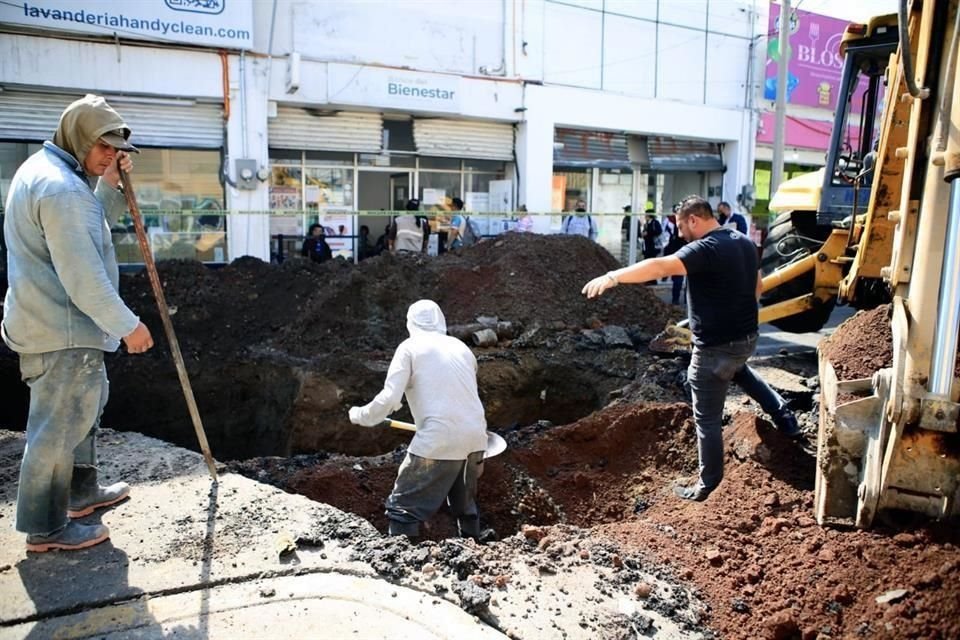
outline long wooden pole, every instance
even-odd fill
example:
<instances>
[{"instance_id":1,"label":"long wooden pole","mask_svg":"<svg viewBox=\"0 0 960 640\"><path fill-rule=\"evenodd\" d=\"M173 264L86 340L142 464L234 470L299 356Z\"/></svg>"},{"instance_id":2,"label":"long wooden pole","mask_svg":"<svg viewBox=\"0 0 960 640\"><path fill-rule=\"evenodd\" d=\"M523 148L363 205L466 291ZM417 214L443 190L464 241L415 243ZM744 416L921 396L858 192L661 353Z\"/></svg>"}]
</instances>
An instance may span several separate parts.
<instances>
[{"instance_id":1,"label":"long wooden pole","mask_svg":"<svg viewBox=\"0 0 960 640\"><path fill-rule=\"evenodd\" d=\"M174 361L200 447L213 480L218 481L215 465L204 430L176 335L151 251L131 180L128 174L120 168L118 159L118 169L129 210L133 218L137 237L151 285L152 290L158 306L161 319Z\"/></svg>"}]
</instances>

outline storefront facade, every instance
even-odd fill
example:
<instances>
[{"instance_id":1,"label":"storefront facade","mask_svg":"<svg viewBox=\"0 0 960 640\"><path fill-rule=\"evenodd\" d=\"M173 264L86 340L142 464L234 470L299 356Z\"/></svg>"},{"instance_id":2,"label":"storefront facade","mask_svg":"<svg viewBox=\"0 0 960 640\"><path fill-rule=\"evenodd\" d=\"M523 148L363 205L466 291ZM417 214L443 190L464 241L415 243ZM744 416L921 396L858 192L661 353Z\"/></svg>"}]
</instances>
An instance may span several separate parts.
<instances>
[{"instance_id":1,"label":"storefront facade","mask_svg":"<svg viewBox=\"0 0 960 640\"><path fill-rule=\"evenodd\" d=\"M142 150L133 176L156 256L222 262L248 255L267 260L289 256L311 224L322 223L340 256L356 257L356 235L366 226L371 241L381 234L391 212L417 197L423 210L443 214L458 197L488 235L511 228L512 212L522 205L535 214L535 231L555 232L569 199L580 193L603 219L603 236L619 240L623 207L664 209L687 192L731 200L751 178L753 129L742 95L755 19L748 2L718 8L703 0L678 13L667 2L574 5L546 0L441 6L416 3L346 3L333 13L327 3L234 1L219 4L221 15L177 17L180 21L219 20L202 38L158 36L129 21L119 26L37 22L0 13L0 196L19 163L51 135L61 108L87 91L105 95L128 121ZM622 140L626 151L611 164L594 157L577 166L557 155L561 137L570 131ZM660 143L706 145L714 162L709 168L658 168L649 152ZM650 32L661 45L650 52L654 72L641 65L634 76L615 55L617 41ZM576 39L589 72L570 75L568 31L579 21ZM123 261L138 261L127 228L119 227L114 236ZM103 0L77 0L78 8L107 19L115 6ZM672 62L697 66L689 85L677 85ZM556 198L556 178L564 178L563 196ZM669 48L684 43L682 60ZM391 38L375 36L379 24Z\"/></svg>"}]
</instances>

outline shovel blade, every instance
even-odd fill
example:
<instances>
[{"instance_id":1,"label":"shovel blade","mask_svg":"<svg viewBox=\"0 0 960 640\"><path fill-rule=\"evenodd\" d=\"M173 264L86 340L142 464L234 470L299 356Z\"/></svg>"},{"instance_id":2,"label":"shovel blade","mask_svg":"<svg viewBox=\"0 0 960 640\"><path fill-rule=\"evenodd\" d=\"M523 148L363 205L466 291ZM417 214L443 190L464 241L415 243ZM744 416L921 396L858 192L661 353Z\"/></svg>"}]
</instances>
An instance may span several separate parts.
<instances>
[{"instance_id":1,"label":"shovel blade","mask_svg":"<svg viewBox=\"0 0 960 640\"><path fill-rule=\"evenodd\" d=\"M491 458L502 453L507 448L507 444L504 438L497 434L490 431L486 431L487 441L484 455L484 459ZM411 423L389 419L384 421L384 425L392 428L409 431L416 431L416 426Z\"/></svg>"}]
</instances>

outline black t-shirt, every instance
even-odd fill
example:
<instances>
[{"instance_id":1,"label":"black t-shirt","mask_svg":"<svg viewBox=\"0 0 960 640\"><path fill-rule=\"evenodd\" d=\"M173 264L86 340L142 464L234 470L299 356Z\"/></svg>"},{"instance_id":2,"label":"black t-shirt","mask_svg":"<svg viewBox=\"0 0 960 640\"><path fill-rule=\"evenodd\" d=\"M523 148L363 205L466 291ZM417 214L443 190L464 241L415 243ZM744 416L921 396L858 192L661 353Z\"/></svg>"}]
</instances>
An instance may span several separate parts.
<instances>
[{"instance_id":1,"label":"black t-shirt","mask_svg":"<svg viewBox=\"0 0 960 640\"><path fill-rule=\"evenodd\" d=\"M735 230L720 228L710 232L703 237L678 249L675 255L684 263L688 279L688 311L695 344L699 346L711 346L744 338L756 332L758 327L758 305L756 294L758 271L757 248L749 238Z\"/></svg>"}]
</instances>

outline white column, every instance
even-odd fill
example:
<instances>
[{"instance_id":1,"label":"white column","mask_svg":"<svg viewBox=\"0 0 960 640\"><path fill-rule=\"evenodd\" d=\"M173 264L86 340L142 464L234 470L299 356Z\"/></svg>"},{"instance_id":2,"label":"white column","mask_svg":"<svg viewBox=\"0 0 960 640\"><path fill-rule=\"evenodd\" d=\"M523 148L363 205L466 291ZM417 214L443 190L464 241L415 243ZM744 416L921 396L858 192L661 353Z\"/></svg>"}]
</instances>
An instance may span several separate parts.
<instances>
[{"instance_id":1,"label":"white column","mask_svg":"<svg viewBox=\"0 0 960 640\"><path fill-rule=\"evenodd\" d=\"M551 208L553 164L553 149L554 123L547 117L539 117L534 112L528 120L518 125L516 146L520 184L518 205L525 204L531 213L542 213L549 212Z\"/></svg>"},{"instance_id":2,"label":"white column","mask_svg":"<svg viewBox=\"0 0 960 640\"><path fill-rule=\"evenodd\" d=\"M255 159L259 168L268 168L266 61L250 57L242 59L234 54L230 59L230 115L228 123L227 161L223 170L236 184L235 160L245 158ZM227 185L227 206L231 213L227 223L228 249L230 261L243 256L251 256L266 261L270 260L270 232L269 215L245 212L266 212L269 204L268 182L257 181L257 188L253 190L243 190Z\"/></svg>"}]
</instances>

